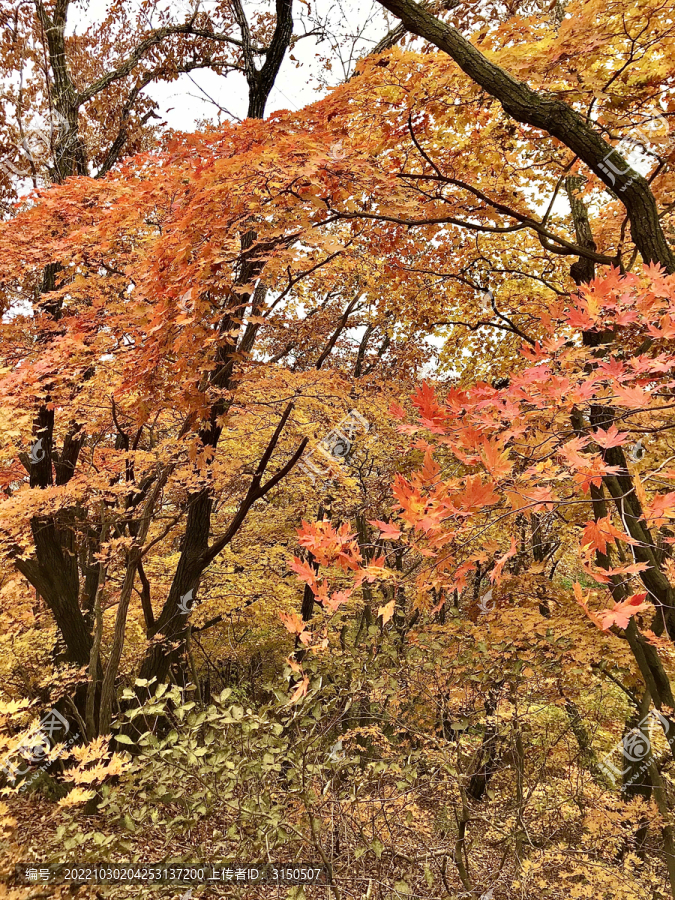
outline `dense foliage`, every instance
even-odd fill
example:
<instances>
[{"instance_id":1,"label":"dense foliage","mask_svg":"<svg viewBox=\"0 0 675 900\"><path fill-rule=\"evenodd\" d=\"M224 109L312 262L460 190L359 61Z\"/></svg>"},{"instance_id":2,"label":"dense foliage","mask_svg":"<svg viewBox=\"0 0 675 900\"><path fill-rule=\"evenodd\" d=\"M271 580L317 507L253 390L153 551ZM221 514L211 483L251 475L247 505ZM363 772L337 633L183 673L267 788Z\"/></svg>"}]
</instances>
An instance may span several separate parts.
<instances>
[{"instance_id":1,"label":"dense foliage","mask_svg":"<svg viewBox=\"0 0 675 900\"><path fill-rule=\"evenodd\" d=\"M671 444L675 390L674 130L675 18L668 2L381 3L401 20L352 70L353 43L337 28L329 46L349 77L302 111L263 114L283 60L301 38L294 26L328 28L318 9L284 0L248 11L238 0L166 11L154 2L109 5L99 27L68 36L69 0L0 6L6 106L0 235L0 541L2 861L10 897L69 896L69 886L21 887L14 864L227 860L311 862L324 866L329 887L287 887L287 897L675 899L675 648L675 450ZM160 129L144 89L198 68L246 75L249 117L188 134ZM89 886L77 896L175 896L178 886ZM194 896L280 896L277 888L201 885ZM46 116L50 124L39 155L24 134ZM59 739L44 741L45 715L67 724Z\"/></svg>"}]
</instances>

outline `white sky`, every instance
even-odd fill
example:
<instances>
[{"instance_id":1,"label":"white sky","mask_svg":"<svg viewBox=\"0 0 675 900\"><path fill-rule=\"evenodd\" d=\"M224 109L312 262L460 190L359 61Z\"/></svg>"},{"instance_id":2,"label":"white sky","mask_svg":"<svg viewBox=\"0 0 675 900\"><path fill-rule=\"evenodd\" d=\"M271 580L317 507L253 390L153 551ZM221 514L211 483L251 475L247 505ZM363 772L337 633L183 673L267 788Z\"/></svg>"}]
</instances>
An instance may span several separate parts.
<instances>
[{"instance_id":1,"label":"white sky","mask_svg":"<svg viewBox=\"0 0 675 900\"><path fill-rule=\"evenodd\" d=\"M159 103L158 112L171 128L192 132L199 120L218 121L218 110L208 97L236 117L244 118L247 106L247 87L243 74L235 72L224 77L209 70L196 70L172 82L150 85L145 91ZM319 60L320 56L332 56L329 41L319 42L316 37L307 37L298 42L293 50L294 62L286 55L266 108L266 114L285 109L298 110L319 98L326 90L324 82L328 76L334 85L344 79L344 69L337 57L331 73L327 73ZM396 23L376 2L352 0L314 0L311 6L312 13L325 17L332 23L332 30L348 39L360 34L356 42L357 56L362 55ZM105 17L106 0L89 0L85 9L72 5L69 10L68 33L76 33ZM193 10L197 0L166 0L162 8L170 9L175 21L184 20ZM303 33L302 13L307 11L306 0L294 0L295 35ZM247 13L260 9L274 10L274 2L248 2L244 0L243 5ZM199 0L201 9L208 10L215 0Z\"/></svg>"}]
</instances>

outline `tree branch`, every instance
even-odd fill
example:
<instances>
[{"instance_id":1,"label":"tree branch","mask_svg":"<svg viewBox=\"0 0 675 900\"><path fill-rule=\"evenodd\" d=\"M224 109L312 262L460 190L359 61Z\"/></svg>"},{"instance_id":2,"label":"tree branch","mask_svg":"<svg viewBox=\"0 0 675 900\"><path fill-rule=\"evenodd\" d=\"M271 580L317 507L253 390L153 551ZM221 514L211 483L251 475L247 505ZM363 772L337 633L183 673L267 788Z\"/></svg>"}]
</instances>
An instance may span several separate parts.
<instances>
[{"instance_id":1,"label":"tree branch","mask_svg":"<svg viewBox=\"0 0 675 900\"><path fill-rule=\"evenodd\" d=\"M616 150L593 129L587 119L553 94L532 89L486 57L455 28L437 19L412 0L378 0L381 5L400 18L408 30L429 41L448 54L471 79L499 101L505 112L517 121L543 130L559 140L581 159L610 190L614 189L616 179L605 162L613 154L628 168ZM675 255L666 240L659 218L655 199L645 177L631 171L631 177L618 196L630 217L632 238L645 263L658 262L670 273L675 272Z\"/></svg>"},{"instance_id":2,"label":"tree branch","mask_svg":"<svg viewBox=\"0 0 675 900\"><path fill-rule=\"evenodd\" d=\"M308 441L304 438L290 460L271 478L263 486L261 482L281 434L294 407L292 402L287 406L263 455L254 474L246 494L241 503L226 532L220 537L203 553L198 561L196 568L201 573L230 542L237 533L250 509L256 501L266 494L289 473L300 458Z\"/></svg>"}]
</instances>

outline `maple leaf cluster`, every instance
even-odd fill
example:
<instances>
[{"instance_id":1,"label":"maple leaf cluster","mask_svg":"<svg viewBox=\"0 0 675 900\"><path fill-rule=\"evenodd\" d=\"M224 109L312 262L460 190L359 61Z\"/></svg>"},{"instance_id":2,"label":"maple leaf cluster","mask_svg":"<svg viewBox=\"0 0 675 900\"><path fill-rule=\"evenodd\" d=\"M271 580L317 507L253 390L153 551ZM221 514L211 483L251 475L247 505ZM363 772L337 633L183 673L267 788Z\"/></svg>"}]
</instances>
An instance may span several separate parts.
<instances>
[{"instance_id":1,"label":"maple leaf cluster","mask_svg":"<svg viewBox=\"0 0 675 900\"><path fill-rule=\"evenodd\" d=\"M640 553L645 543L634 535L635 506L629 506L631 495L639 505L642 533L666 524L675 514L675 492L657 490L675 477L675 470L656 454L649 464L631 459L630 448L671 426L675 357L670 345L670 322L675 313L675 278L650 265L637 274L622 275L612 269L551 309L554 336L521 350L527 364L501 389L481 381L466 389L451 388L444 399L426 382L411 399L417 418L399 427L423 454L423 465L410 475L397 474L393 487L393 522L374 521L380 536L412 556L421 554L423 573L415 579L419 594L465 590L469 573L487 566L491 585L500 585L518 551L519 523L547 514L573 525L565 531L565 555L576 559L577 571L606 589L616 602L595 614L577 592L577 600L599 629L626 629L633 616L655 611L661 604L651 589L630 594L630 583L649 585L655 564ZM319 565L330 565L340 557L341 545L337 532L318 523L301 528L300 544L312 548ZM614 509L592 519L582 519L605 484L619 486ZM596 345L574 339L580 327L587 334L611 332L612 339ZM366 570L355 553L344 568L353 569L355 588ZM622 547L622 558L615 563L609 559L611 548ZM387 570L383 574L401 588L406 581ZM306 582L315 590L317 584L315 568ZM638 347L630 356L626 346Z\"/></svg>"}]
</instances>

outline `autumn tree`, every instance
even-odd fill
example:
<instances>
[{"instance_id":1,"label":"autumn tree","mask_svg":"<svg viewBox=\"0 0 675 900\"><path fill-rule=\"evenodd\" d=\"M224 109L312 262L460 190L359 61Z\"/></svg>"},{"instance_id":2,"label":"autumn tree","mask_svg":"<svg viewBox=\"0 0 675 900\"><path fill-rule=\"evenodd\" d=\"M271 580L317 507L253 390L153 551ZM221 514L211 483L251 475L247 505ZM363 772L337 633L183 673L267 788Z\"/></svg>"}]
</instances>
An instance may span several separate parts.
<instances>
[{"instance_id":1,"label":"autumn tree","mask_svg":"<svg viewBox=\"0 0 675 900\"><path fill-rule=\"evenodd\" d=\"M75 708L90 736L110 730L122 680L132 706L154 690L149 681L193 681L208 703L194 654L215 681L219 637L252 633L251 646L288 654L291 712L273 712L288 754L298 729L288 721L329 694L336 714L317 741L342 736L371 774L368 799L379 798L378 757L420 758L415 790L433 777L453 808L438 856L444 890L474 891L487 870L471 842L486 818L515 890L527 881L538 854L559 874L589 833L610 832L600 855L609 893L625 876L635 894L673 870L668 803L672 693L669 456L673 292L670 253L672 29L669 12L656 1L627 8L568 3L564 14L536 3L486 11L478 4L442 5L443 22L413 4L385 4L403 20L352 76L310 107L176 138L115 166L102 178L79 176L34 194L2 232L3 474L2 553L13 579L4 588L4 615L19 601L22 634L41 632L44 600L80 672L58 673L61 686L82 683ZM661 732L638 786L629 771L623 802L605 779L601 757L655 706ZM352 408L366 421L341 467L323 451ZM267 76L261 63L236 6L232 11L252 98ZM562 794L573 838L556 845L555 798ZM342 804L341 783L318 762L326 804ZM279 16L264 46L287 46L291 36ZM658 848L648 875L630 867L648 846ZM630 174L617 142L641 148ZM284 559L294 548L300 584L293 584ZM586 848L580 879L590 877L596 848ZM343 673L320 653L327 648L345 665ZM406 790L386 782L395 807Z\"/></svg>"},{"instance_id":2,"label":"autumn tree","mask_svg":"<svg viewBox=\"0 0 675 900\"><path fill-rule=\"evenodd\" d=\"M319 543L304 542L303 591L288 590L282 574L274 582L296 637L319 628L321 607L352 599L353 642L359 647L381 607L404 643L430 596L435 615L480 596L484 579L524 573L529 553L538 575L579 574L563 555L569 525L558 505L577 502L617 530L618 501L638 491L619 444L580 458L585 480L565 470L574 499L548 496L546 459L532 472L506 460L523 427L535 447L551 407L522 410L525 371L559 407L559 431L577 434L579 454L626 412L597 393L578 414L564 391L573 371L583 394L606 355L629 354L642 381L660 376L658 346L642 348L633 334L667 340L666 311L639 298L640 322L599 303L641 262L664 263L671 224L668 120L672 74L667 63L654 72L649 52L669 58L672 25L657 2L620 15L609 5L600 20L604 40L585 46L598 23L587 8L568 6L569 20L534 6L527 17L502 14L487 25L475 7L443 14L463 17L471 41L443 23L432 25L443 53L402 49L399 29L383 55L361 61L355 76L303 111L258 119L291 34L289 6L260 37L232 6L232 41L220 42L247 72L251 118L200 134L180 136L135 158L122 159L103 177L73 177L35 195L0 234L3 252L4 463L3 554L48 606L66 646L67 659L87 669L75 706L90 735L110 730L121 669L163 681L183 666L192 638L223 623L224 606L192 628L192 606L214 598L228 566L254 566L255 528L265 532L263 502L283 543L294 541L292 525L316 516L342 538L341 551L365 574L349 597L315 595L316 568L325 558ZM383 409L402 402L430 363L436 379L476 400L439 414L450 442L468 412L474 417L460 463L469 505L454 509L467 554L473 529L489 528L490 493L471 467L505 467L526 479L533 506L513 509L515 551L499 543L461 560L467 577L393 586L382 575L382 555L397 529L375 532L387 516L387 481L398 475L397 489L432 528L425 492L440 476L430 456L418 483L409 478L410 456L397 452ZM384 443L353 468L351 483L322 463L331 487L301 482L298 465L309 440L319 441L358 404ZM595 547L611 577L643 576L664 615L662 635L669 634L670 581L666 557L650 560L643 503L613 535L641 569L619 571L601 543ZM641 147L653 169L615 184L622 166L609 142L652 120L660 126ZM658 648L638 639L633 660L658 710L671 705ZM484 797L495 743L489 728L469 795ZM501 446L482 405L503 396L508 424ZM604 288L581 289L600 266L616 266ZM481 698L487 715L498 708L496 682ZM146 71L144 55L108 87ZM589 750L581 726L566 684L569 719ZM412 33L431 27L426 15L403 21ZM651 266L663 303L670 288L661 271ZM157 47L187 40L188 32L170 32ZM393 570L404 572L404 550L398 547ZM439 548L420 546L414 566ZM296 671L296 701L307 686ZM26 598L24 580L7 589ZM425 390L417 405L434 404Z\"/></svg>"}]
</instances>

